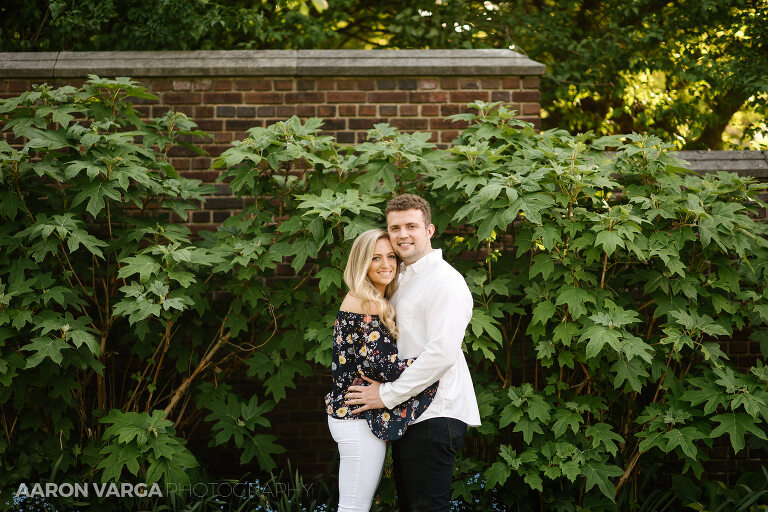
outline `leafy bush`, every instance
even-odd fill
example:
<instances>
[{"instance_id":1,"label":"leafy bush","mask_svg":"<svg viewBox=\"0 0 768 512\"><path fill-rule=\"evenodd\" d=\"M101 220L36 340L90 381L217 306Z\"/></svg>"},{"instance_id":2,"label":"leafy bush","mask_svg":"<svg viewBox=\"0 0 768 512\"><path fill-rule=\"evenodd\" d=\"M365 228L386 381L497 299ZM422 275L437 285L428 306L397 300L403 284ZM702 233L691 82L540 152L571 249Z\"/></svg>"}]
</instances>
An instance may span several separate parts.
<instances>
[{"instance_id":1,"label":"leafy bush","mask_svg":"<svg viewBox=\"0 0 768 512\"><path fill-rule=\"evenodd\" d=\"M243 212L195 240L184 226L168 222L167 209L183 215L209 191L199 183L176 176L165 155L181 134L201 135L180 113L142 123L125 97L147 94L129 81L92 79L82 90L41 88L2 103L10 129L24 147L2 146L0 254L1 401L7 427L2 446L5 485L57 470L76 476L99 472L102 479L135 478L185 482L185 470L197 463L182 444L198 419L211 426L210 446L235 446L243 464L254 461L266 472L275 467L271 455L282 451L269 429L268 413L298 378L330 362L332 324L342 292L342 271L352 239L360 232L383 223L382 207L393 193L416 192L430 200L440 236L434 242L466 277L476 302L465 344L484 423L470 432L453 491L468 507L487 502L482 490L492 489L496 506L537 501L551 510L615 509L626 484L654 462L676 462L699 478L711 440L727 435L735 454L749 442L762 447L768 418L768 371L761 361L747 371L734 368L720 345L739 331L751 329L758 338L768 317L766 228L753 220L763 186L732 174L694 176L655 138L636 135L595 139L555 130L539 133L501 106L476 103L473 112L452 117L470 123L450 150L437 149L426 134L403 134L384 124L373 128L368 142L347 148L321 133L322 121L293 119L253 130L214 161L235 193L247 199ZM242 399L227 380L241 371L262 385L260 391Z\"/></svg>"},{"instance_id":2,"label":"leafy bush","mask_svg":"<svg viewBox=\"0 0 768 512\"><path fill-rule=\"evenodd\" d=\"M168 161L169 150L186 138L203 135L184 114L171 113L147 123L141 121L129 99L154 97L127 79L108 80L92 77L82 88L41 86L0 104L13 145L0 141L0 402L5 436L0 441L0 487L59 475L119 482L135 477L147 482L188 483L185 470L198 464L185 446L184 433L204 413L216 434L212 444L226 444L231 438L243 452L243 463L255 458L268 471L274 464L270 455L281 450L264 431L270 424L264 416L274 403L254 396L242 402L226 383L214 389L198 376L224 359L253 350L229 342L243 330L240 296L254 304L262 297L228 276L245 266L260 253L248 239L223 240L208 248L192 243L189 228L169 221L170 211L184 218L213 188L179 176ZM213 284L224 279L236 295L229 308L211 303ZM196 407L188 405L193 387Z\"/></svg>"}]
</instances>

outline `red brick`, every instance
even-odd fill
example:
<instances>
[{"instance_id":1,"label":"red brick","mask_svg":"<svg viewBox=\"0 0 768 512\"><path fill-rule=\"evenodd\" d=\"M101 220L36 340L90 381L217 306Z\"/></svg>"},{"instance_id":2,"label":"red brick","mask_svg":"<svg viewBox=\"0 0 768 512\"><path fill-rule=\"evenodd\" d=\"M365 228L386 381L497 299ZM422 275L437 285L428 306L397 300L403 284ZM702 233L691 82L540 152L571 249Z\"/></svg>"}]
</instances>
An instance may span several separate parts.
<instances>
[{"instance_id":1,"label":"red brick","mask_svg":"<svg viewBox=\"0 0 768 512\"><path fill-rule=\"evenodd\" d=\"M418 88L424 90L433 90L439 88L439 81L436 79L421 79L418 84Z\"/></svg>"},{"instance_id":2,"label":"red brick","mask_svg":"<svg viewBox=\"0 0 768 512\"><path fill-rule=\"evenodd\" d=\"M296 108L296 114L301 117L312 117L316 116L316 107L313 105L301 105Z\"/></svg>"},{"instance_id":3,"label":"red brick","mask_svg":"<svg viewBox=\"0 0 768 512\"><path fill-rule=\"evenodd\" d=\"M323 117L332 117L336 115L337 106L327 105L319 105L317 108L317 115Z\"/></svg>"},{"instance_id":4,"label":"red brick","mask_svg":"<svg viewBox=\"0 0 768 512\"><path fill-rule=\"evenodd\" d=\"M145 106L140 106L142 105L134 107L137 112L138 112L140 117L145 118L149 118L151 115L151 107L147 105Z\"/></svg>"},{"instance_id":5,"label":"red brick","mask_svg":"<svg viewBox=\"0 0 768 512\"><path fill-rule=\"evenodd\" d=\"M439 132L440 134L440 141L449 143L451 142L456 138L457 138L460 132L458 131L444 130Z\"/></svg>"},{"instance_id":6,"label":"red brick","mask_svg":"<svg viewBox=\"0 0 768 512\"><path fill-rule=\"evenodd\" d=\"M374 124L381 123L385 122L386 120L378 118L359 118L355 119L349 119L349 128L354 130L355 129L362 129L367 130L373 127Z\"/></svg>"},{"instance_id":7,"label":"red brick","mask_svg":"<svg viewBox=\"0 0 768 512\"><path fill-rule=\"evenodd\" d=\"M400 105L399 110L400 108L400 115L403 116L414 116L418 115L418 111L419 109L418 105Z\"/></svg>"},{"instance_id":8,"label":"red brick","mask_svg":"<svg viewBox=\"0 0 768 512\"><path fill-rule=\"evenodd\" d=\"M178 105L173 108L173 111L182 113L188 116L189 117L194 117L194 111L195 107L191 105Z\"/></svg>"},{"instance_id":9,"label":"red brick","mask_svg":"<svg viewBox=\"0 0 768 512\"><path fill-rule=\"evenodd\" d=\"M277 79L279 80L274 80L274 86L275 90L293 90L294 86L293 80Z\"/></svg>"},{"instance_id":10,"label":"red brick","mask_svg":"<svg viewBox=\"0 0 768 512\"><path fill-rule=\"evenodd\" d=\"M345 130L347 121L346 119L325 119L322 128L325 130L331 130L335 131L340 130Z\"/></svg>"},{"instance_id":11,"label":"red brick","mask_svg":"<svg viewBox=\"0 0 768 512\"><path fill-rule=\"evenodd\" d=\"M353 117L357 115L357 107L353 105L341 105L338 107L339 111L339 115L347 117Z\"/></svg>"},{"instance_id":12,"label":"red brick","mask_svg":"<svg viewBox=\"0 0 768 512\"><path fill-rule=\"evenodd\" d=\"M506 78L502 79L502 88L507 89L519 89L521 85L521 80L517 76L512 78Z\"/></svg>"},{"instance_id":13,"label":"red brick","mask_svg":"<svg viewBox=\"0 0 768 512\"><path fill-rule=\"evenodd\" d=\"M459 106L454 104L448 104L444 105L441 105L440 108L441 115L445 117L451 115L456 114L460 112Z\"/></svg>"},{"instance_id":14,"label":"red brick","mask_svg":"<svg viewBox=\"0 0 768 512\"><path fill-rule=\"evenodd\" d=\"M242 103L243 97L243 93L237 92L226 92L222 93L203 93L203 102L207 104L219 105L220 104L238 104Z\"/></svg>"},{"instance_id":15,"label":"red brick","mask_svg":"<svg viewBox=\"0 0 768 512\"><path fill-rule=\"evenodd\" d=\"M336 90L336 80L327 78L325 79L317 79L317 86L318 90Z\"/></svg>"},{"instance_id":16,"label":"red brick","mask_svg":"<svg viewBox=\"0 0 768 512\"><path fill-rule=\"evenodd\" d=\"M151 82L150 87L148 87L150 91L157 92L164 91L172 89L172 84L171 80L165 79L156 79Z\"/></svg>"},{"instance_id":17,"label":"red brick","mask_svg":"<svg viewBox=\"0 0 768 512\"><path fill-rule=\"evenodd\" d=\"M187 171L183 173L184 177L191 179L196 179L200 180L204 182L214 182L217 178L219 174L218 172L208 171Z\"/></svg>"},{"instance_id":18,"label":"red brick","mask_svg":"<svg viewBox=\"0 0 768 512\"><path fill-rule=\"evenodd\" d=\"M311 79L300 79L296 81L296 89L299 91L311 91L315 90L317 84L315 80Z\"/></svg>"},{"instance_id":19,"label":"red brick","mask_svg":"<svg viewBox=\"0 0 768 512\"><path fill-rule=\"evenodd\" d=\"M527 89L529 88L532 89L539 89L540 87L540 78L537 76L533 76L531 77L524 77L523 82L523 87Z\"/></svg>"},{"instance_id":20,"label":"red brick","mask_svg":"<svg viewBox=\"0 0 768 512\"><path fill-rule=\"evenodd\" d=\"M164 115L166 113L171 110L171 107L164 105L158 105L152 107L152 117L160 117Z\"/></svg>"},{"instance_id":21,"label":"red brick","mask_svg":"<svg viewBox=\"0 0 768 512\"><path fill-rule=\"evenodd\" d=\"M355 143L355 132L340 132L336 134L336 139L338 143L345 144L351 144Z\"/></svg>"},{"instance_id":22,"label":"red brick","mask_svg":"<svg viewBox=\"0 0 768 512\"><path fill-rule=\"evenodd\" d=\"M234 82L234 89L240 91L253 90L253 79L235 79Z\"/></svg>"},{"instance_id":23,"label":"red brick","mask_svg":"<svg viewBox=\"0 0 768 512\"><path fill-rule=\"evenodd\" d=\"M393 119L389 121L391 125L398 128L402 130L424 130L428 129L429 124L429 120L425 119L419 119L415 118L405 119L402 118L398 119Z\"/></svg>"},{"instance_id":24,"label":"red brick","mask_svg":"<svg viewBox=\"0 0 768 512\"><path fill-rule=\"evenodd\" d=\"M361 103L366 101L366 92L353 91L355 92L327 92L327 101L330 103Z\"/></svg>"},{"instance_id":25,"label":"red brick","mask_svg":"<svg viewBox=\"0 0 768 512\"><path fill-rule=\"evenodd\" d=\"M214 138L215 142L222 143L231 143L234 139L231 133L225 132L214 132ZM205 147L209 154L211 151Z\"/></svg>"},{"instance_id":26,"label":"red brick","mask_svg":"<svg viewBox=\"0 0 768 512\"><path fill-rule=\"evenodd\" d=\"M375 81L377 90L392 90L397 89L397 80L393 79L379 79Z\"/></svg>"},{"instance_id":27,"label":"red brick","mask_svg":"<svg viewBox=\"0 0 768 512\"><path fill-rule=\"evenodd\" d=\"M523 91L514 91L512 94L512 100L522 102L540 102L540 92L537 90L525 90Z\"/></svg>"},{"instance_id":28,"label":"red brick","mask_svg":"<svg viewBox=\"0 0 768 512\"><path fill-rule=\"evenodd\" d=\"M527 103L522 105L522 114L540 114L540 105L537 103Z\"/></svg>"},{"instance_id":29,"label":"red brick","mask_svg":"<svg viewBox=\"0 0 768 512\"><path fill-rule=\"evenodd\" d=\"M455 122L449 120L437 119L429 119L429 128L432 130L453 130L467 128L465 127L469 124L465 121Z\"/></svg>"},{"instance_id":30,"label":"red brick","mask_svg":"<svg viewBox=\"0 0 768 512\"><path fill-rule=\"evenodd\" d=\"M499 89L501 86L501 79L497 78L485 78L481 80L481 87L484 89Z\"/></svg>"},{"instance_id":31,"label":"red brick","mask_svg":"<svg viewBox=\"0 0 768 512\"><path fill-rule=\"evenodd\" d=\"M278 106L276 109L276 116L286 118L292 116L296 114L296 106Z\"/></svg>"},{"instance_id":32,"label":"red brick","mask_svg":"<svg viewBox=\"0 0 768 512\"><path fill-rule=\"evenodd\" d=\"M444 103L448 101L448 92L441 92L433 91L431 92L413 92L409 93L409 99L411 103Z\"/></svg>"},{"instance_id":33,"label":"red brick","mask_svg":"<svg viewBox=\"0 0 768 512\"><path fill-rule=\"evenodd\" d=\"M273 84L271 80L259 79L257 80L253 80L252 85L253 90L262 91L268 91L272 90L272 86Z\"/></svg>"},{"instance_id":34,"label":"red brick","mask_svg":"<svg viewBox=\"0 0 768 512\"><path fill-rule=\"evenodd\" d=\"M425 104L421 106L421 115L425 117L432 117L440 115L440 105Z\"/></svg>"},{"instance_id":35,"label":"red brick","mask_svg":"<svg viewBox=\"0 0 768 512\"><path fill-rule=\"evenodd\" d=\"M369 92L368 95L368 101L372 103L404 103L408 101L408 92ZM421 93L424 94L432 94L430 93ZM410 93L413 94L420 94L418 93Z\"/></svg>"},{"instance_id":36,"label":"red brick","mask_svg":"<svg viewBox=\"0 0 768 512\"><path fill-rule=\"evenodd\" d=\"M244 93L244 97L245 103L252 104L277 104L283 102L283 93L267 92L251 92L249 93Z\"/></svg>"},{"instance_id":37,"label":"red brick","mask_svg":"<svg viewBox=\"0 0 768 512\"><path fill-rule=\"evenodd\" d=\"M193 89L197 91L208 91L212 89L213 85L213 81L208 79L198 79L193 81Z\"/></svg>"},{"instance_id":38,"label":"red brick","mask_svg":"<svg viewBox=\"0 0 768 512\"><path fill-rule=\"evenodd\" d=\"M319 103L324 102L325 92L297 92L295 93L286 93L285 96L286 103Z\"/></svg>"},{"instance_id":39,"label":"red brick","mask_svg":"<svg viewBox=\"0 0 768 512\"><path fill-rule=\"evenodd\" d=\"M211 212L207 211L195 211L197 212L192 212L191 221L197 223L211 223Z\"/></svg>"},{"instance_id":40,"label":"red brick","mask_svg":"<svg viewBox=\"0 0 768 512\"><path fill-rule=\"evenodd\" d=\"M214 84L214 90L219 91L228 91L232 90L232 84L231 80L223 79L219 79L221 80L215 80L213 86Z\"/></svg>"},{"instance_id":41,"label":"red brick","mask_svg":"<svg viewBox=\"0 0 768 512\"><path fill-rule=\"evenodd\" d=\"M259 106L257 109L257 116L262 117L272 117L276 115L274 106Z\"/></svg>"},{"instance_id":42,"label":"red brick","mask_svg":"<svg viewBox=\"0 0 768 512\"><path fill-rule=\"evenodd\" d=\"M362 90L367 91L375 90L376 86L376 82L374 80L366 79L357 79L355 85L358 90Z\"/></svg>"},{"instance_id":43,"label":"red brick","mask_svg":"<svg viewBox=\"0 0 768 512\"><path fill-rule=\"evenodd\" d=\"M481 89L481 80L476 78L467 78L459 80L459 89Z\"/></svg>"},{"instance_id":44,"label":"red brick","mask_svg":"<svg viewBox=\"0 0 768 512\"><path fill-rule=\"evenodd\" d=\"M197 122L199 129L206 131L217 131L221 130L223 126L223 122L221 120L209 119L198 119Z\"/></svg>"},{"instance_id":45,"label":"red brick","mask_svg":"<svg viewBox=\"0 0 768 512\"><path fill-rule=\"evenodd\" d=\"M336 89L341 90L353 90L358 89L357 85L357 81L353 79L338 79L334 82L336 82Z\"/></svg>"},{"instance_id":46,"label":"red brick","mask_svg":"<svg viewBox=\"0 0 768 512\"><path fill-rule=\"evenodd\" d=\"M201 94L192 92L165 92L163 95L163 102L166 104L171 104L175 105L180 104L199 104L200 102Z\"/></svg>"},{"instance_id":47,"label":"red brick","mask_svg":"<svg viewBox=\"0 0 768 512\"><path fill-rule=\"evenodd\" d=\"M188 80L173 80L173 90L180 91L188 91L192 89L192 82Z\"/></svg>"},{"instance_id":48,"label":"red brick","mask_svg":"<svg viewBox=\"0 0 768 512\"><path fill-rule=\"evenodd\" d=\"M457 78L441 78L440 80L441 88L444 89L456 89L458 88L458 84L459 82Z\"/></svg>"},{"instance_id":49,"label":"red brick","mask_svg":"<svg viewBox=\"0 0 768 512\"><path fill-rule=\"evenodd\" d=\"M209 118L214 116L214 107L206 105L199 105L195 106L194 113L195 120L203 118Z\"/></svg>"},{"instance_id":50,"label":"red brick","mask_svg":"<svg viewBox=\"0 0 768 512\"><path fill-rule=\"evenodd\" d=\"M395 105L380 105L379 108L379 115L383 117L392 117L397 116L398 112L398 107Z\"/></svg>"},{"instance_id":51,"label":"red brick","mask_svg":"<svg viewBox=\"0 0 768 512\"><path fill-rule=\"evenodd\" d=\"M362 117L365 116L375 116L376 114L376 106L374 105L359 105L358 108L358 116Z\"/></svg>"},{"instance_id":52,"label":"red brick","mask_svg":"<svg viewBox=\"0 0 768 512\"><path fill-rule=\"evenodd\" d=\"M477 90L479 91L456 91L450 93L450 98L452 102L462 102L467 103L479 100L488 101L490 96L489 91Z\"/></svg>"},{"instance_id":53,"label":"red brick","mask_svg":"<svg viewBox=\"0 0 768 512\"><path fill-rule=\"evenodd\" d=\"M510 92L508 91L492 91L491 94L491 101L496 101L509 102L511 97Z\"/></svg>"}]
</instances>

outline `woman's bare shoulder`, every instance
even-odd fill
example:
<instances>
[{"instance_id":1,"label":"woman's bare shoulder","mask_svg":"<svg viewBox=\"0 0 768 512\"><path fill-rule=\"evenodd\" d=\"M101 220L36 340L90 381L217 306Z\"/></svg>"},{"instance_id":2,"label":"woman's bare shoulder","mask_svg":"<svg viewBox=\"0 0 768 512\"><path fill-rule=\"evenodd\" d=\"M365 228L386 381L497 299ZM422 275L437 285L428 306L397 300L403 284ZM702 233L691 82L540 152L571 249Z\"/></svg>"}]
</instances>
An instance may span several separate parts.
<instances>
[{"instance_id":1,"label":"woman's bare shoulder","mask_svg":"<svg viewBox=\"0 0 768 512\"><path fill-rule=\"evenodd\" d=\"M375 303L367 302L364 304L362 300L348 293L345 297L340 307L340 310L352 313L378 315L379 313L377 305Z\"/></svg>"}]
</instances>

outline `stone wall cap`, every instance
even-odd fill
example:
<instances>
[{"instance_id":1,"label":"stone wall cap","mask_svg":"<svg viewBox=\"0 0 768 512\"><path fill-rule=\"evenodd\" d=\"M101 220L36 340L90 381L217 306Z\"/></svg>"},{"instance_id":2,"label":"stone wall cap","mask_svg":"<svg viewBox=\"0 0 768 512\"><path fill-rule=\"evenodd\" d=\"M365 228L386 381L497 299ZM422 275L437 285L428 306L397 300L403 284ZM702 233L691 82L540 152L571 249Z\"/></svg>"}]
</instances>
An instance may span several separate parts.
<instances>
[{"instance_id":1,"label":"stone wall cap","mask_svg":"<svg viewBox=\"0 0 768 512\"><path fill-rule=\"evenodd\" d=\"M719 171L734 172L742 176L750 176L760 178L768 178L768 151L750 150L698 150L694 151L688 151L670 152L670 155L686 161L690 169L700 172L715 173Z\"/></svg>"},{"instance_id":2,"label":"stone wall cap","mask_svg":"<svg viewBox=\"0 0 768 512\"><path fill-rule=\"evenodd\" d=\"M0 77L25 78L29 77L42 78L53 78L55 64L59 54L58 52L0 52Z\"/></svg>"},{"instance_id":3,"label":"stone wall cap","mask_svg":"<svg viewBox=\"0 0 768 512\"><path fill-rule=\"evenodd\" d=\"M104 76L159 77L246 76L392 76L479 75L543 75L545 66L513 51L501 49L451 50L433 50L232 50L186 51L108 52L46 52L0 53L0 77L9 78L17 77L62 78L86 77L89 73Z\"/></svg>"}]
</instances>

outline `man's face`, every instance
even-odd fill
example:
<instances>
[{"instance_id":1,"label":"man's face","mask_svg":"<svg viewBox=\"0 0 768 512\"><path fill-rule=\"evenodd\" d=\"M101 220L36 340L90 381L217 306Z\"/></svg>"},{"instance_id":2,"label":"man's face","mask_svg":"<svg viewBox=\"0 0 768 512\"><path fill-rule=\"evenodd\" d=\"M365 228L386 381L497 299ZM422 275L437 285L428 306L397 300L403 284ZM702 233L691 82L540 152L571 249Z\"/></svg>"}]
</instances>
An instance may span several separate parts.
<instances>
[{"instance_id":1,"label":"man's face","mask_svg":"<svg viewBox=\"0 0 768 512\"><path fill-rule=\"evenodd\" d=\"M412 264L431 251L431 238L434 232L434 227L431 223L426 227L423 213L418 208L400 211L392 211L387 214L387 227L390 241L395 251L407 266Z\"/></svg>"}]
</instances>

